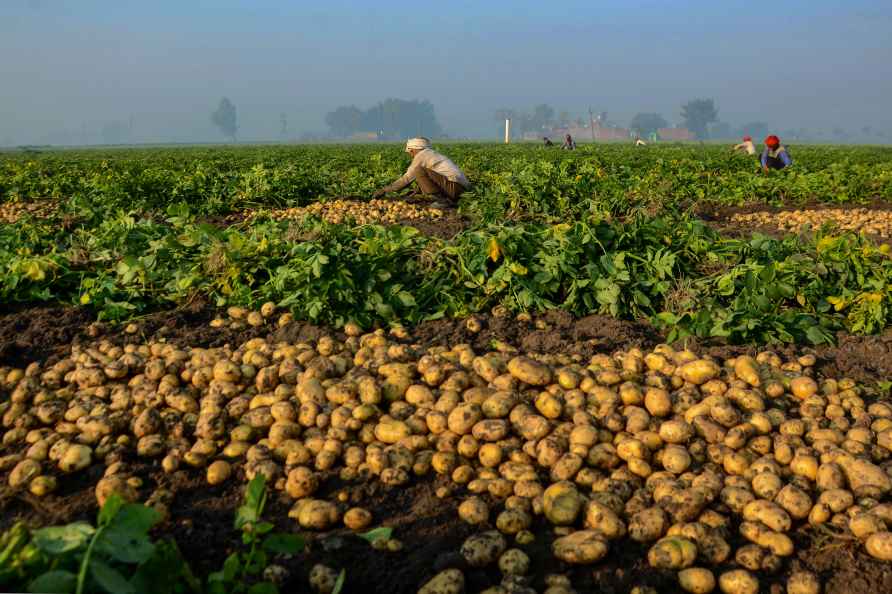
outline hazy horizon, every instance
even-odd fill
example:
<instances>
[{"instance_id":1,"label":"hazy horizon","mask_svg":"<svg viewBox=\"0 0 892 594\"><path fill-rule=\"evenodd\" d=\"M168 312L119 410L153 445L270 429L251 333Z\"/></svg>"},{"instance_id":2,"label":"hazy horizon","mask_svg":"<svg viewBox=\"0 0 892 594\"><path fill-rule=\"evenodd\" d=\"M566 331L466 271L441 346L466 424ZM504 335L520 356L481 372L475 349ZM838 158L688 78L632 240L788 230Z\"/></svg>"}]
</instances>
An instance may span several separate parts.
<instances>
[{"instance_id":1,"label":"hazy horizon","mask_svg":"<svg viewBox=\"0 0 892 594\"><path fill-rule=\"evenodd\" d=\"M810 3L798 0L764 8L753 2L616 3L566 2L545 4L523 1L504 3L453 2L441 7L383 0L370 7L336 0L324 3L204 1L127 4L89 0L31 0L0 5L0 82L0 146L46 143L61 144L101 143L104 129L132 125L131 142L213 142L225 140L209 118L224 95L237 105L240 141L280 140L280 113L288 116L288 139L326 131L324 115L342 104L365 109L388 97L431 100L441 125L451 137L496 138L498 127L492 113L499 108L529 109L542 102L576 117L586 115L589 106L624 126L638 112L658 112L671 124L680 123L680 106L690 98L715 98L720 120L734 127L760 120L780 130L803 129L825 132L840 127L856 136L868 125L875 142L892 142L892 3L864 1Z\"/></svg>"}]
</instances>

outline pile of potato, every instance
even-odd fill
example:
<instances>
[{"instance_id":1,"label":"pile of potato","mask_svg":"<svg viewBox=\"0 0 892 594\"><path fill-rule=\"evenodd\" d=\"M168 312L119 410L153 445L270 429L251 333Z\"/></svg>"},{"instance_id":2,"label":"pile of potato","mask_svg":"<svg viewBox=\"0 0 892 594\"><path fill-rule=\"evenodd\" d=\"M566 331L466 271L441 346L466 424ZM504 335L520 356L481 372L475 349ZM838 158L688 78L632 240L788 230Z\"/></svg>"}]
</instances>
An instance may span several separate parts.
<instances>
[{"instance_id":1,"label":"pile of potato","mask_svg":"<svg viewBox=\"0 0 892 594\"><path fill-rule=\"evenodd\" d=\"M807 225L813 228L818 228L826 223L831 223L841 230L861 232L882 237L892 237L892 211L876 210L865 208L856 208L852 209L839 209L801 210L774 212L758 212L746 214L733 214L730 222L741 225L767 226L776 227L785 231L796 232Z\"/></svg>"},{"instance_id":2,"label":"pile of potato","mask_svg":"<svg viewBox=\"0 0 892 594\"><path fill-rule=\"evenodd\" d=\"M529 592L529 558L524 548L538 538L550 543L554 557L566 566L596 564L628 540L645 545L650 566L676 575L680 587L689 592L755 593L766 576L782 571L797 547L791 535L805 525L846 534L877 559L892 561L892 404L874 400L852 380L815 378L813 354L786 361L772 351L722 361L661 345L648 353L638 349L594 356L517 354L512 348L476 353L468 344L423 349L382 330L367 333L350 323L344 341L325 335L313 343L276 343L257 337L233 348L181 348L159 341L117 346L103 340L72 346L71 355L47 367L35 362L24 369L0 368L3 455L0 464L10 485L41 497L57 488L58 477L104 463L106 471L95 492L100 501L115 491L130 500L143 499L143 482L127 473L128 459L155 460L167 472L192 468L214 485L261 474L294 502L289 515L304 530L365 529L374 522L374 510L348 506L343 497L324 498L318 491L323 478L334 471L345 481L372 477L395 489L432 473L450 479L440 495L461 495L460 519L480 528L459 550L469 567L499 566L504 583L486 592ZM448 569L420 589L424 594L460 593L464 579L459 569ZM789 578L786 591L807 594L821 591L816 575L800 571ZM573 592L565 575L548 576L548 594ZM536 517L546 518L551 532L531 531ZM168 500L155 492L149 502L162 507ZM251 314L229 310L234 322Z\"/></svg>"},{"instance_id":3,"label":"pile of potato","mask_svg":"<svg viewBox=\"0 0 892 594\"><path fill-rule=\"evenodd\" d=\"M217 317L212 320L209 325L213 328L228 328L232 330L240 330L249 327L261 327L274 323L273 317L276 313L276 304L272 302L265 302L258 311L253 311L242 307L232 306L227 308L226 313L226 317ZM293 321L292 315L288 312L279 316L276 323L280 326L287 325Z\"/></svg>"},{"instance_id":4,"label":"pile of potato","mask_svg":"<svg viewBox=\"0 0 892 594\"><path fill-rule=\"evenodd\" d=\"M299 207L276 210L269 213L273 219L301 220L307 216L316 216L327 222L337 224L351 221L361 225L370 224L394 224L404 221L436 220L443 217L443 210L398 200L375 199L368 202L364 202L348 200L338 200L323 202L316 202L305 207Z\"/></svg>"},{"instance_id":5,"label":"pile of potato","mask_svg":"<svg viewBox=\"0 0 892 594\"><path fill-rule=\"evenodd\" d=\"M58 209L58 203L47 200L46 201L30 202L10 202L0 203L0 223L13 224L23 217L28 215L39 218L46 218L52 216Z\"/></svg>"}]
</instances>

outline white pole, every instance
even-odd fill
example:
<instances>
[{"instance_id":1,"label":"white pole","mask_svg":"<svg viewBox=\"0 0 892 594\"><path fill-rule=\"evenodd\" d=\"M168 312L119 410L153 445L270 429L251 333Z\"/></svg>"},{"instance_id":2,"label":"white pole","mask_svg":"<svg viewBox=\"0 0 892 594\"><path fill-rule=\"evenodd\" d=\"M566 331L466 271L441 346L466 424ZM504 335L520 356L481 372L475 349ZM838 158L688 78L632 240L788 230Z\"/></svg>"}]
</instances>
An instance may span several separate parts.
<instances>
[{"instance_id":1,"label":"white pole","mask_svg":"<svg viewBox=\"0 0 892 594\"><path fill-rule=\"evenodd\" d=\"M510 119L506 118L505 123L505 144L509 144L510 142Z\"/></svg>"}]
</instances>

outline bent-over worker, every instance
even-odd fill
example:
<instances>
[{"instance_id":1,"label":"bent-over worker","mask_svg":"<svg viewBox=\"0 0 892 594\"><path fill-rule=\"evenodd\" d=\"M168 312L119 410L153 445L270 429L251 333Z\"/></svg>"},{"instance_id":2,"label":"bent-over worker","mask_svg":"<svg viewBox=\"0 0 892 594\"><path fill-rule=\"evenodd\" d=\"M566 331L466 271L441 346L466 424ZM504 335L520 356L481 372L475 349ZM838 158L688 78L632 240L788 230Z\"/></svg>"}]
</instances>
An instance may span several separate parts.
<instances>
[{"instance_id":1,"label":"bent-over worker","mask_svg":"<svg viewBox=\"0 0 892 594\"><path fill-rule=\"evenodd\" d=\"M765 148L761 154L760 161L763 171L767 173L771 169L779 170L792 165L792 160L784 146L780 144L780 139L775 135L770 135L764 140Z\"/></svg>"},{"instance_id":2,"label":"bent-over worker","mask_svg":"<svg viewBox=\"0 0 892 594\"><path fill-rule=\"evenodd\" d=\"M372 198L378 198L389 192L399 191L408 186L415 180L421 193L440 199L445 199L452 202L457 202L462 193L470 188L470 183L464 173L448 158L432 149L429 138L419 137L407 140L405 151L412 156L412 161L408 169L401 177L391 184L375 192Z\"/></svg>"},{"instance_id":3,"label":"bent-over worker","mask_svg":"<svg viewBox=\"0 0 892 594\"><path fill-rule=\"evenodd\" d=\"M752 156L756 155L756 149L751 136L745 135L742 142L734 146L733 149L735 151L740 151Z\"/></svg>"},{"instance_id":4,"label":"bent-over worker","mask_svg":"<svg viewBox=\"0 0 892 594\"><path fill-rule=\"evenodd\" d=\"M576 144L571 135L569 133L565 135L565 138L562 147L563 150L576 150Z\"/></svg>"}]
</instances>

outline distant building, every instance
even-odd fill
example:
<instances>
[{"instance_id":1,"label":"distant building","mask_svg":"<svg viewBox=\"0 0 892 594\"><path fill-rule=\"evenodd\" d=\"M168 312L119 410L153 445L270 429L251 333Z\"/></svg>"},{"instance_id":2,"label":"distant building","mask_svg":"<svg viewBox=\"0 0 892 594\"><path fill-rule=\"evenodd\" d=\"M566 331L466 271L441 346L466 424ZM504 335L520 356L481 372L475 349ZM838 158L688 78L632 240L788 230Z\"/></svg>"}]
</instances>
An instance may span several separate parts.
<instances>
[{"instance_id":1,"label":"distant building","mask_svg":"<svg viewBox=\"0 0 892 594\"><path fill-rule=\"evenodd\" d=\"M663 141L690 141L696 139L693 133L686 128L660 128L657 132L659 139Z\"/></svg>"},{"instance_id":2,"label":"distant building","mask_svg":"<svg viewBox=\"0 0 892 594\"><path fill-rule=\"evenodd\" d=\"M568 127L557 127L550 130L544 130L536 132L528 132L523 135L523 140L540 140L546 136L553 139L562 140L567 134L571 135L575 142L591 142L594 136L594 141L628 140L631 136L630 130L626 128L603 126L598 122L595 122L594 130L588 126L581 127L577 125L573 125Z\"/></svg>"}]
</instances>

